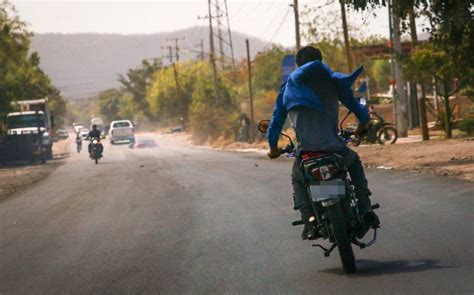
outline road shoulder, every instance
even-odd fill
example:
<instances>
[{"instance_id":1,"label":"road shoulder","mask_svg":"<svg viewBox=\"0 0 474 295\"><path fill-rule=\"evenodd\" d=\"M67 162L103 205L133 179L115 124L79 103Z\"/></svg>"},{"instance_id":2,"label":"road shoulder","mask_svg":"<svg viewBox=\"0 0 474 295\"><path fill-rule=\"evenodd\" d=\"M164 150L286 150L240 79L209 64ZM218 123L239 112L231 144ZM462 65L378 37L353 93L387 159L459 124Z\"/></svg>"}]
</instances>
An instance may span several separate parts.
<instances>
[{"instance_id":1,"label":"road shoulder","mask_svg":"<svg viewBox=\"0 0 474 295\"><path fill-rule=\"evenodd\" d=\"M424 142L420 141L401 140L402 143L391 145L365 145L355 148L351 147L358 152L363 162L367 167L387 170L391 169L451 177L470 181L474 181L474 138L459 138L446 140L436 139ZM262 155L266 154L268 147L265 141L259 142L253 144L242 142L233 142L229 144L218 144L196 145L192 143L190 134L184 133L178 133L174 134L159 134L160 139L166 143L191 146L201 148L247 153L256 153Z\"/></svg>"},{"instance_id":2,"label":"road shoulder","mask_svg":"<svg viewBox=\"0 0 474 295\"><path fill-rule=\"evenodd\" d=\"M17 192L24 190L34 184L39 182L47 177L67 161L68 155L67 148L70 141L68 140L61 140L55 144L53 154L54 158L45 164L41 164L37 163L33 164L28 164L21 162L9 163L4 166L0 166L0 201L5 199Z\"/></svg>"}]
</instances>

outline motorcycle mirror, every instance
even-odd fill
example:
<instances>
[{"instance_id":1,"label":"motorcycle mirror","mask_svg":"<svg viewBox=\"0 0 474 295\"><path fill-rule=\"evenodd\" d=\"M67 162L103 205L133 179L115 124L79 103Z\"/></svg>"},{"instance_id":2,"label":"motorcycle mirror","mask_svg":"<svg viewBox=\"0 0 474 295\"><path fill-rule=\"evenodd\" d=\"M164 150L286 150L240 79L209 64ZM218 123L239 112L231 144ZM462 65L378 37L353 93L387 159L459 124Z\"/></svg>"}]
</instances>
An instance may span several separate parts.
<instances>
[{"instance_id":1,"label":"motorcycle mirror","mask_svg":"<svg viewBox=\"0 0 474 295\"><path fill-rule=\"evenodd\" d=\"M260 122L259 120L257 127L259 132L264 133L266 133L269 126L270 120L261 120Z\"/></svg>"}]
</instances>

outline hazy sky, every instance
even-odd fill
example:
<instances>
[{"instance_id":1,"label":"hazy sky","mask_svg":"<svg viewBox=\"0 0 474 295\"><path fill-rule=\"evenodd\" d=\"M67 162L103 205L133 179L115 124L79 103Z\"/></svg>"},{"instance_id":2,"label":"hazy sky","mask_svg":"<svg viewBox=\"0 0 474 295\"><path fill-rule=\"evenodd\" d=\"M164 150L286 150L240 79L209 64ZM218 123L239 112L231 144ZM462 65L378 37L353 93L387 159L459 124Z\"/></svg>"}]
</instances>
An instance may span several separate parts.
<instances>
[{"instance_id":1,"label":"hazy sky","mask_svg":"<svg viewBox=\"0 0 474 295\"><path fill-rule=\"evenodd\" d=\"M208 25L208 20L198 20L198 16L203 16L207 14L207 0L185 0L165 1L161 0L131 1L91 0L87 1L69 0L44 1L36 0L12 0L19 12L21 18L29 23L32 31L41 33L50 32L70 33L85 32L116 33L128 34L137 33L145 34L158 32L169 31L200 25ZM290 46L294 45L294 15L289 4L292 0L228 0L228 6L231 26L232 30L243 32L267 41L271 40L282 45ZM364 35L376 34L388 36L388 25L387 8L373 11L377 16L367 13L358 13L349 11L350 22L361 28ZM314 7L325 6L317 10L322 14L329 14L333 11L339 11L339 5L337 0L300 0L300 10L304 10L305 4ZM308 22L308 17L302 17L301 22ZM340 26L340 22L327 25Z\"/></svg>"}]
</instances>

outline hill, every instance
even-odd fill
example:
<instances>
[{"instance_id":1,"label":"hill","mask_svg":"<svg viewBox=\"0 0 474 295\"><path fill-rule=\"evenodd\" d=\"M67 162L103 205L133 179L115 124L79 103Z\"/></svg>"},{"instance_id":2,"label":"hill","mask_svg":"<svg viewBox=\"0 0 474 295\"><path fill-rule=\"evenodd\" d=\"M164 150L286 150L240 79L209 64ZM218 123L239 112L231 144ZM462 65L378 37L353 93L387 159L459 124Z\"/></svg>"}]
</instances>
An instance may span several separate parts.
<instances>
[{"instance_id":1,"label":"hill","mask_svg":"<svg viewBox=\"0 0 474 295\"><path fill-rule=\"evenodd\" d=\"M94 33L68 34L37 34L32 37L31 49L38 52L41 58L41 67L52 79L55 86L59 88L64 96L70 99L74 99L91 96L103 90L120 86L117 80L118 74L124 74L128 69L139 66L143 59L158 57L167 54L166 50L161 50L162 46L170 44L168 39L176 37L184 37L186 40L180 40L181 51L180 53L181 59L194 59L198 57L200 39L204 39L204 52L209 52L208 36L208 28L200 26L183 30L145 35L98 34ZM258 39L234 31L233 38L235 56L238 60L246 55L245 39L249 37L251 46L251 54L253 55L263 48L266 43Z\"/></svg>"}]
</instances>

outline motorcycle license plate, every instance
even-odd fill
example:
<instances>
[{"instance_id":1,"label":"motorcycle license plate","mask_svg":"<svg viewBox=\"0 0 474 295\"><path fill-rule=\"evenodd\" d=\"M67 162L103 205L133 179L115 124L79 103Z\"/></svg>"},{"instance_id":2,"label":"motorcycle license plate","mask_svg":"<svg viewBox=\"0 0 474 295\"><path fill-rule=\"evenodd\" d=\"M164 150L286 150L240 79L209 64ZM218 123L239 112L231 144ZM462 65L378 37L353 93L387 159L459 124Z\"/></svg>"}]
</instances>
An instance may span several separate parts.
<instances>
[{"instance_id":1,"label":"motorcycle license plate","mask_svg":"<svg viewBox=\"0 0 474 295\"><path fill-rule=\"evenodd\" d=\"M309 189L310 194L313 201L318 202L329 199L333 199L342 198L345 194L345 181L338 179L335 180L323 181L311 183Z\"/></svg>"}]
</instances>

